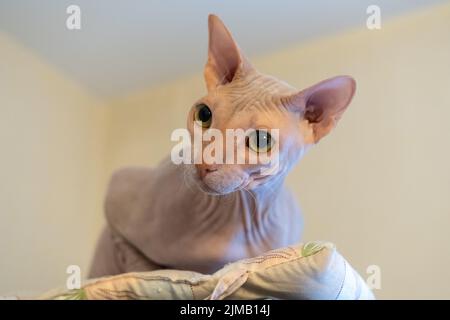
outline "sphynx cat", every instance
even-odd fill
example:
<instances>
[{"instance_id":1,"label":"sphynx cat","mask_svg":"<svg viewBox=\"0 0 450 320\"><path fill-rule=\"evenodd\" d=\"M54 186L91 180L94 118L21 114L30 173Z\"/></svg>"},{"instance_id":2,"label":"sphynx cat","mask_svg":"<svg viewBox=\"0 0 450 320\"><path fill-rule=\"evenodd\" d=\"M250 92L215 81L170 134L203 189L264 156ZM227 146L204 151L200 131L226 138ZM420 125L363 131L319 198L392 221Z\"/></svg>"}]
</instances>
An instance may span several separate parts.
<instances>
[{"instance_id":1,"label":"sphynx cat","mask_svg":"<svg viewBox=\"0 0 450 320\"><path fill-rule=\"evenodd\" d=\"M204 71L207 93L194 104L187 116L187 128L192 134L196 125L203 130L213 128L223 131L227 129L256 129L259 135L251 141L244 141L246 152L269 152L272 145L277 144L279 161L276 174L261 175L261 164L214 163L174 164L169 157L156 168L124 168L115 173L110 182L105 202L107 225L99 239L90 274L90 278L136 271L147 271L165 268L190 270L205 273L212 273L230 262L259 255L270 250L299 243L303 226L301 212L293 196L283 183L287 174L309 149L332 130L349 104L355 92L355 82L350 76L339 76L323 81L304 90L298 90L275 78L259 73L246 58L221 20L217 16L209 15L209 41L208 58ZM269 129L279 129L279 134L277 142L269 134Z\"/></svg>"}]
</instances>

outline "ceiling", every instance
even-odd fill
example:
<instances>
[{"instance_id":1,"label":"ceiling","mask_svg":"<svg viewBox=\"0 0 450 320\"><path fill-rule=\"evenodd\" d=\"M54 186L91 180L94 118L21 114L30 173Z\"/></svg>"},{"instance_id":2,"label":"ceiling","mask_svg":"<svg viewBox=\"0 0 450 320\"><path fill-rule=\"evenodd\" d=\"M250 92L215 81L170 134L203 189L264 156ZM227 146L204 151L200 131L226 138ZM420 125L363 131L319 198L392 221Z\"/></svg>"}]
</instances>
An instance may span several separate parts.
<instances>
[{"instance_id":1,"label":"ceiling","mask_svg":"<svg viewBox=\"0 0 450 320\"><path fill-rule=\"evenodd\" d=\"M107 98L122 95L201 70L206 58L207 34L207 13L216 13L224 20L247 55L254 56L352 27L366 25L366 7L375 3L380 6L383 19L429 5L444 2L444 0L318 0L312 1L290 0L229 0L225 1L213 0L58 0L0 0L0 29L12 35L43 58L89 89L94 94ZM66 7L75 3L81 7L81 30L67 30L66 25Z\"/></svg>"}]
</instances>

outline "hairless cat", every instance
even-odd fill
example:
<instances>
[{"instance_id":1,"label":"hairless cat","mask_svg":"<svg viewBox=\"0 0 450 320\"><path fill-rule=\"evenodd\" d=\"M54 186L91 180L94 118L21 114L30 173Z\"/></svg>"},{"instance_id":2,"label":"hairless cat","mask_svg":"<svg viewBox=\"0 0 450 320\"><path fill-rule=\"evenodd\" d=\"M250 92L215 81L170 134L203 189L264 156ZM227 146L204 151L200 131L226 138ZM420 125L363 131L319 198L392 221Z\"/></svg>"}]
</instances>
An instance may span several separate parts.
<instances>
[{"instance_id":1,"label":"hairless cat","mask_svg":"<svg viewBox=\"0 0 450 320\"><path fill-rule=\"evenodd\" d=\"M192 106L187 118L187 129L194 134L194 127L201 130L254 129L258 134L256 139L244 141L246 153L268 153L273 145L277 145L278 166L275 174L261 174L262 164L215 163L175 164L168 158L163 160L157 168L125 168L116 172L111 179L105 202L107 225L99 239L90 274L90 278L136 271L147 271L165 268L189 270L206 273L214 272L229 262L256 256L273 249L299 243L302 232L302 214L294 198L284 184L284 179L293 166L303 157L306 151L332 130L352 99L356 88L355 81L350 76L339 76L323 81L304 90L298 90L275 78L259 73L246 58L221 20L216 15L209 15L209 41L208 58L204 71L207 93ZM276 140L269 133L269 129L278 129L279 134Z\"/></svg>"}]
</instances>

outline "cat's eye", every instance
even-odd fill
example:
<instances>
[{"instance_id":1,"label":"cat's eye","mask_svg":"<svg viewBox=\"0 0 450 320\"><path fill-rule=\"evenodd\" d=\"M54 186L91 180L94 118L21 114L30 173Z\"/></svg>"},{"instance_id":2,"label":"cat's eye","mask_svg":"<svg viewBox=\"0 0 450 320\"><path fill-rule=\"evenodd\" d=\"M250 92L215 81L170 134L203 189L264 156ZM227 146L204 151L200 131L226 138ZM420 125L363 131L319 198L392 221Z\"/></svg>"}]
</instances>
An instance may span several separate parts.
<instances>
[{"instance_id":1,"label":"cat's eye","mask_svg":"<svg viewBox=\"0 0 450 320\"><path fill-rule=\"evenodd\" d=\"M196 106L196 109L194 113L194 121L204 128L208 128L211 126L212 118L212 113L209 107L205 104L200 104Z\"/></svg>"},{"instance_id":2,"label":"cat's eye","mask_svg":"<svg viewBox=\"0 0 450 320\"><path fill-rule=\"evenodd\" d=\"M247 137L246 142L247 147L254 151L258 153L266 152L270 151L274 143L274 142L269 132L265 130L255 130L250 133Z\"/></svg>"}]
</instances>

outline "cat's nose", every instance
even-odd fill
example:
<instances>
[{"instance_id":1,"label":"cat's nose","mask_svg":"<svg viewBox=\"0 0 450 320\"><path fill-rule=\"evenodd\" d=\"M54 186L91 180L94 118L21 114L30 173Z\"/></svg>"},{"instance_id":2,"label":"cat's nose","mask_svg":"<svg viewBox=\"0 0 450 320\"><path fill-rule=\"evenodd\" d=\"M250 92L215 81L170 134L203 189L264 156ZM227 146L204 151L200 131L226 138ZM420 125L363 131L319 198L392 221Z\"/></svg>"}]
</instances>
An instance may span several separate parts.
<instances>
[{"instance_id":1,"label":"cat's nose","mask_svg":"<svg viewBox=\"0 0 450 320\"><path fill-rule=\"evenodd\" d=\"M199 174L202 179L207 175L210 173L214 172L218 170L218 167L215 165L201 165L197 167Z\"/></svg>"}]
</instances>

